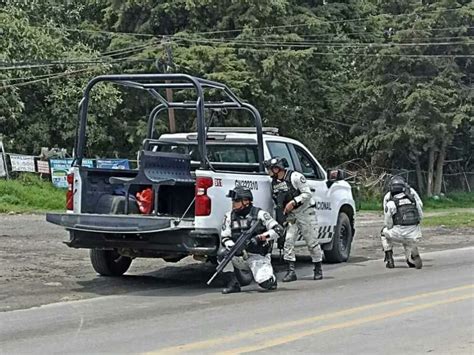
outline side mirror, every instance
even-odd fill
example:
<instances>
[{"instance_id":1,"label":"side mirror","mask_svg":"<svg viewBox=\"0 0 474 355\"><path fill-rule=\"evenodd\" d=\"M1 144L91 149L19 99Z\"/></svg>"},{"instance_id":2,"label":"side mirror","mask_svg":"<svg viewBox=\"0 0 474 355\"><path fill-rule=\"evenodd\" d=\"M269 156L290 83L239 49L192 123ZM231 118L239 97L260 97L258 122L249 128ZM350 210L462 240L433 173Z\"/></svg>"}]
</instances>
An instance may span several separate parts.
<instances>
[{"instance_id":1,"label":"side mirror","mask_svg":"<svg viewBox=\"0 0 474 355\"><path fill-rule=\"evenodd\" d=\"M347 175L345 171L341 169L328 169L327 172L327 180L333 182L346 179L347 177Z\"/></svg>"}]
</instances>

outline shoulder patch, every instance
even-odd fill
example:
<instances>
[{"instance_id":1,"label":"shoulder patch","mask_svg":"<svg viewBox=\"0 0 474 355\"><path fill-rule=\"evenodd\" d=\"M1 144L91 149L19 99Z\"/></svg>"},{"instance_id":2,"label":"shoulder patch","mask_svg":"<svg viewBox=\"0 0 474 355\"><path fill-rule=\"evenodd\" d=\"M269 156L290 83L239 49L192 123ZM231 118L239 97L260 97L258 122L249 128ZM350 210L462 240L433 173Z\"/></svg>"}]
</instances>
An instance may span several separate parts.
<instances>
[{"instance_id":1,"label":"shoulder patch","mask_svg":"<svg viewBox=\"0 0 474 355\"><path fill-rule=\"evenodd\" d=\"M388 213L388 206L386 206L385 209L385 213Z\"/></svg>"},{"instance_id":2,"label":"shoulder patch","mask_svg":"<svg viewBox=\"0 0 474 355\"><path fill-rule=\"evenodd\" d=\"M302 175L300 178L301 183L306 183L306 178Z\"/></svg>"},{"instance_id":3,"label":"shoulder patch","mask_svg":"<svg viewBox=\"0 0 474 355\"><path fill-rule=\"evenodd\" d=\"M271 220L271 216L268 212L264 212L263 214L263 218L266 222L267 221Z\"/></svg>"}]
</instances>

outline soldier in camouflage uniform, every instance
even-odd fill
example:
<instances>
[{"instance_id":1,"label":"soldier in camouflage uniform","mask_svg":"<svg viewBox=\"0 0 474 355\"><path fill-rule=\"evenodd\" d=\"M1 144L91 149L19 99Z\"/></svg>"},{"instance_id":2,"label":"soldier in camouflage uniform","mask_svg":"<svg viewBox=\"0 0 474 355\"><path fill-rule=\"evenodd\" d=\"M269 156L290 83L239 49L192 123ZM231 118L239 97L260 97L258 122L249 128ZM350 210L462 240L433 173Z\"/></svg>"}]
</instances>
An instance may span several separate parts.
<instances>
[{"instance_id":1,"label":"soldier in camouflage uniform","mask_svg":"<svg viewBox=\"0 0 474 355\"><path fill-rule=\"evenodd\" d=\"M422 201L414 189L407 185L402 177L398 176L394 176L389 183L390 190L384 197L383 203L384 213L384 223L385 227L382 229L381 236L382 245L385 252L385 260L387 268L394 268L393 249L393 242L401 243L405 249L406 261L409 267L413 267L418 269L422 269L422 261L417 247L418 241L422 238L421 229L419 224L423 216Z\"/></svg>"},{"instance_id":2,"label":"soldier in camouflage uniform","mask_svg":"<svg viewBox=\"0 0 474 355\"><path fill-rule=\"evenodd\" d=\"M277 280L271 264L271 253L273 245L273 241L284 233L283 227L274 220L269 213L257 207L253 206L253 196L250 189L242 187L236 187L228 193L227 197L232 198L232 211L227 213L224 218L221 235L222 245L228 250L232 249L237 239L257 221L261 221L261 228L256 230L255 235L251 238L249 243L245 248L243 255L234 257L230 263L224 269L224 276L227 280L227 287L223 289L222 293L226 294L230 293L241 292L241 286L248 285L254 279L263 289L273 290L277 288Z\"/></svg>"},{"instance_id":3,"label":"soldier in camouflage uniform","mask_svg":"<svg viewBox=\"0 0 474 355\"><path fill-rule=\"evenodd\" d=\"M305 177L301 173L287 169L288 163L285 158L275 157L266 161L265 165L269 174L272 178L272 190L273 198L277 208L277 222L284 223L287 228L286 236L284 242L284 259L288 264L288 270L282 282L289 282L297 280L295 269L295 242L300 232L305 240L314 265L314 280L320 280L323 278L322 267L322 252L317 237L317 219L315 205L310 188Z\"/></svg>"}]
</instances>

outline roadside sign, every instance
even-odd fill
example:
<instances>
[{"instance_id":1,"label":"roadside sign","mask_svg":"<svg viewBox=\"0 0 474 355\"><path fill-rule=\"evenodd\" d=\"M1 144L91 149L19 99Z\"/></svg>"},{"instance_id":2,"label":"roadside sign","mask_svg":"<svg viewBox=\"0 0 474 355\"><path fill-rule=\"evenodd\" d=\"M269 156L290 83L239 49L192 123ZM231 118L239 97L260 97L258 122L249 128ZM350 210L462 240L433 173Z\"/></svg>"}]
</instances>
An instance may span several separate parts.
<instances>
[{"instance_id":1,"label":"roadside sign","mask_svg":"<svg viewBox=\"0 0 474 355\"><path fill-rule=\"evenodd\" d=\"M23 155L13 154L9 154L12 170L12 171L27 172L36 172L34 160L34 156Z\"/></svg>"},{"instance_id":2,"label":"roadside sign","mask_svg":"<svg viewBox=\"0 0 474 355\"><path fill-rule=\"evenodd\" d=\"M129 169L129 163L128 159L98 159L96 162L97 168L112 169Z\"/></svg>"},{"instance_id":3,"label":"roadside sign","mask_svg":"<svg viewBox=\"0 0 474 355\"><path fill-rule=\"evenodd\" d=\"M50 174L49 163L50 162L46 161L37 160L37 172L39 173L46 174Z\"/></svg>"},{"instance_id":4,"label":"roadside sign","mask_svg":"<svg viewBox=\"0 0 474 355\"><path fill-rule=\"evenodd\" d=\"M68 172L71 167L73 161L72 157L67 159L50 159L49 162L50 163L51 179L54 186L60 188L67 188L67 180L66 180ZM93 167L93 159L83 159L82 166L89 167Z\"/></svg>"}]
</instances>

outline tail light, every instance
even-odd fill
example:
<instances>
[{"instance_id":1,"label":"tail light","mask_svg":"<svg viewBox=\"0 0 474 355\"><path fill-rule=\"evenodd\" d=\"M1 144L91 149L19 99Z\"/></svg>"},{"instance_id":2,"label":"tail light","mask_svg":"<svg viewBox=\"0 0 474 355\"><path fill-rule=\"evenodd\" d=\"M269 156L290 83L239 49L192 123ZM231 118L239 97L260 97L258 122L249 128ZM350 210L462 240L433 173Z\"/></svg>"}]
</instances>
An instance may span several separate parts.
<instances>
[{"instance_id":1,"label":"tail light","mask_svg":"<svg viewBox=\"0 0 474 355\"><path fill-rule=\"evenodd\" d=\"M74 174L68 174L67 177L67 186L68 184L66 195L66 209L69 210L73 210L74 206Z\"/></svg>"},{"instance_id":2,"label":"tail light","mask_svg":"<svg viewBox=\"0 0 474 355\"><path fill-rule=\"evenodd\" d=\"M211 200L207 193L207 189L213 186L213 179L209 177L197 177L196 181L195 200L195 216L209 216L211 213Z\"/></svg>"}]
</instances>

